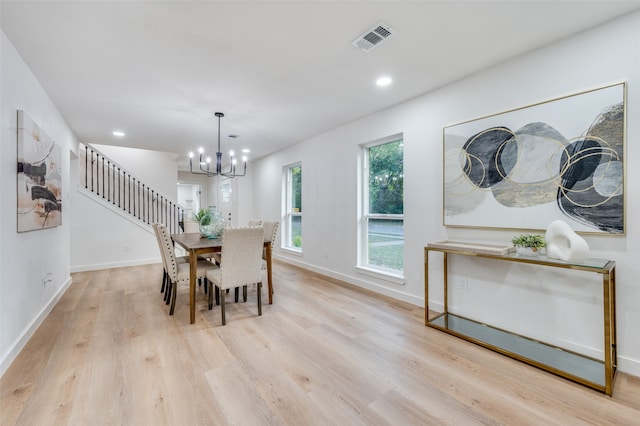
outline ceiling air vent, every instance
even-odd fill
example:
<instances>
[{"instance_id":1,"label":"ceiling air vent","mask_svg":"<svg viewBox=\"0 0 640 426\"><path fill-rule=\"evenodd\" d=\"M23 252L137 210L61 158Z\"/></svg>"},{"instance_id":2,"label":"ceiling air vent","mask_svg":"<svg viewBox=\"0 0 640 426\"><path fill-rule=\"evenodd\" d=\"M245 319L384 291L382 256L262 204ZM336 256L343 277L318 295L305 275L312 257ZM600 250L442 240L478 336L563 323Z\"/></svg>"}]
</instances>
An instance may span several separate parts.
<instances>
[{"instance_id":1,"label":"ceiling air vent","mask_svg":"<svg viewBox=\"0 0 640 426\"><path fill-rule=\"evenodd\" d=\"M353 41L352 44L363 51L368 52L393 35L395 31L385 24L379 23L364 33Z\"/></svg>"}]
</instances>

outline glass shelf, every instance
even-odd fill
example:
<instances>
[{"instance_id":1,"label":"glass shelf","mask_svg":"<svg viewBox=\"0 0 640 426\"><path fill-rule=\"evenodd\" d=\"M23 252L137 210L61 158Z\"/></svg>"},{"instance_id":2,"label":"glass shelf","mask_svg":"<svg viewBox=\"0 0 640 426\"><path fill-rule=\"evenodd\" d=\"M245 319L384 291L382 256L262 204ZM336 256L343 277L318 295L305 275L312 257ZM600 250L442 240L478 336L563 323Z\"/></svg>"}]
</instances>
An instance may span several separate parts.
<instances>
[{"instance_id":1,"label":"glass shelf","mask_svg":"<svg viewBox=\"0 0 640 426\"><path fill-rule=\"evenodd\" d=\"M565 261L560 259L550 258L543 254L528 256L523 255L512 252L504 254L487 252L482 250L482 244L470 244L462 242L444 241L428 245L425 249L432 251L437 251L468 256L474 256L501 260L535 264L575 269L590 270L596 272L603 271L610 268L615 263L607 259L589 258L578 260ZM485 245L489 248L498 247L493 245Z\"/></svg>"},{"instance_id":2,"label":"glass shelf","mask_svg":"<svg viewBox=\"0 0 640 426\"><path fill-rule=\"evenodd\" d=\"M430 321L429 325L441 329L457 336L489 348L499 348L511 357L520 359L534 365L544 366L547 371L559 371L571 376L576 380L585 381L588 385L597 389L602 388L606 385L604 363L600 361L513 333L449 313L441 315Z\"/></svg>"}]
</instances>

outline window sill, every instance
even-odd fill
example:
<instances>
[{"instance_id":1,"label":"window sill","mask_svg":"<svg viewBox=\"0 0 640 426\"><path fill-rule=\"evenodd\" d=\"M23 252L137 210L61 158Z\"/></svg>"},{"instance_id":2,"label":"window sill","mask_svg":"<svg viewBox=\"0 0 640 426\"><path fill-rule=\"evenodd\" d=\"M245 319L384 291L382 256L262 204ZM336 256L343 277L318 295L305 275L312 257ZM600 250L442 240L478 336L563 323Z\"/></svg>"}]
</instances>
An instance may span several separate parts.
<instances>
[{"instance_id":1,"label":"window sill","mask_svg":"<svg viewBox=\"0 0 640 426\"><path fill-rule=\"evenodd\" d=\"M303 254L301 249L295 249L287 247L281 247L282 252L292 255L299 256L301 257L302 255Z\"/></svg>"},{"instance_id":2,"label":"window sill","mask_svg":"<svg viewBox=\"0 0 640 426\"><path fill-rule=\"evenodd\" d=\"M360 266L356 266L356 271L362 274L377 278L400 285L405 285L405 277L400 273L395 273L383 271L376 269Z\"/></svg>"}]
</instances>

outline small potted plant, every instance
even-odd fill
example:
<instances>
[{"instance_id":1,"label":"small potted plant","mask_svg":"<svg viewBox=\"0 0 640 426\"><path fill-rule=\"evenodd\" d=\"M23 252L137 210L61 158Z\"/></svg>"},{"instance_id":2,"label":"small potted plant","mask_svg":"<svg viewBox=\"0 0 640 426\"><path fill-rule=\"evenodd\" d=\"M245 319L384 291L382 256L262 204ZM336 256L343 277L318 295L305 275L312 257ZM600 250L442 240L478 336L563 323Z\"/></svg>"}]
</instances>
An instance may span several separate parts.
<instances>
[{"instance_id":1,"label":"small potted plant","mask_svg":"<svg viewBox=\"0 0 640 426\"><path fill-rule=\"evenodd\" d=\"M197 214L193 214L193 220L199 223L200 234L204 238L210 238L208 239L218 238L221 234L225 225L224 219L218 212L202 209Z\"/></svg>"},{"instance_id":2,"label":"small potted plant","mask_svg":"<svg viewBox=\"0 0 640 426\"><path fill-rule=\"evenodd\" d=\"M516 248L516 252L520 255L531 256L538 255L541 251L546 245L546 243L543 236L539 235L529 234L523 234L513 238L512 241L513 244Z\"/></svg>"}]
</instances>

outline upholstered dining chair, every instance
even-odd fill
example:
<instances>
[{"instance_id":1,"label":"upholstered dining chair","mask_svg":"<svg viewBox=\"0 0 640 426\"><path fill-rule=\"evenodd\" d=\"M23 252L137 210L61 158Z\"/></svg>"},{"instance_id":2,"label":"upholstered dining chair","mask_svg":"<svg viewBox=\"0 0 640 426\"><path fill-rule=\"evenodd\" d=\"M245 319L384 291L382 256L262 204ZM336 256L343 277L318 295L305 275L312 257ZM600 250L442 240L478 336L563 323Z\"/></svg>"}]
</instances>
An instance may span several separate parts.
<instances>
[{"instance_id":1,"label":"upholstered dining chair","mask_svg":"<svg viewBox=\"0 0 640 426\"><path fill-rule=\"evenodd\" d=\"M177 285L184 283L188 284L190 279L190 263L178 263L175 255L173 243L166 227L161 224L156 225L164 254L165 268L168 274L171 287L171 300L170 315L174 314L177 295ZM205 287L207 284L206 277L208 272L219 268L215 264L206 260L198 259L197 263L196 274L196 278L205 278Z\"/></svg>"},{"instance_id":2,"label":"upholstered dining chair","mask_svg":"<svg viewBox=\"0 0 640 426\"><path fill-rule=\"evenodd\" d=\"M261 257L264 240L264 228L260 227L242 227L225 229L222 238L222 244L221 263L219 269L214 269L207 271L207 277L209 281L209 306L211 310L213 303L213 285L219 290L221 308L222 324L226 326L225 299L225 293L226 289L243 287L245 292L248 285L257 284L258 315L262 315L261 289L262 285L262 278Z\"/></svg>"},{"instance_id":3,"label":"upholstered dining chair","mask_svg":"<svg viewBox=\"0 0 640 426\"><path fill-rule=\"evenodd\" d=\"M250 221L249 219L247 226L250 227L262 226L262 222L261 220L251 219ZM220 253L214 253L213 256L213 260L219 265L221 260L221 256ZM236 303L237 301L237 296L236 298Z\"/></svg>"},{"instance_id":4,"label":"upholstered dining chair","mask_svg":"<svg viewBox=\"0 0 640 426\"><path fill-rule=\"evenodd\" d=\"M199 227L199 223L193 220L188 219L184 219L184 232L187 233L198 233L200 232Z\"/></svg>"},{"instance_id":5,"label":"upholstered dining chair","mask_svg":"<svg viewBox=\"0 0 640 426\"><path fill-rule=\"evenodd\" d=\"M264 221L263 224L265 232L264 233L264 242L271 241L271 246L272 252L275 245L275 241L277 236L277 232L279 225L279 221L272 222L268 221ZM266 248L267 247L263 248L262 261L262 269L268 271L268 289L269 303L272 303L273 287L271 274L267 267L267 261Z\"/></svg>"},{"instance_id":6,"label":"upholstered dining chair","mask_svg":"<svg viewBox=\"0 0 640 426\"><path fill-rule=\"evenodd\" d=\"M193 220L189 219L184 219L183 224L184 233L200 233L200 227L199 223ZM212 260L214 256L214 252L210 253L206 253L199 256L200 259ZM201 286L201 279L198 279L198 285ZM205 285L205 293L207 292L207 288ZM188 256L187 259L188 262Z\"/></svg>"},{"instance_id":7,"label":"upholstered dining chair","mask_svg":"<svg viewBox=\"0 0 640 426\"><path fill-rule=\"evenodd\" d=\"M262 222L261 220L251 219L250 221L249 219L247 226L252 227L258 226L262 226ZM213 253L212 260L216 262L216 264L220 265L221 261L221 256L219 252L215 253ZM235 299L235 302L238 302L239 298L239 288L236 288L235 291L234 295ZM243 297L245 302L246 302L246 288L243 293ZM216 291L216 302L219 302L217 293Z\"/></svg>"},{"instance_id":8,"label":"upholstered dining chair","mask_svg":"<svg viewBox=\"0 0 640 426\"><path fill-rule=\"evenodd\" d=\"M158 223L153 223L152 225L159 249L163 266L163 278L161 288L161 293L163 293L166 304L169 304L170 300L170 292L168 291L169 285L169 277L165 266L164 253L158 229L157 230ZM188 256L176 256L177 263L189 263L189 259Z\"/></svg>"}]
</instances>

